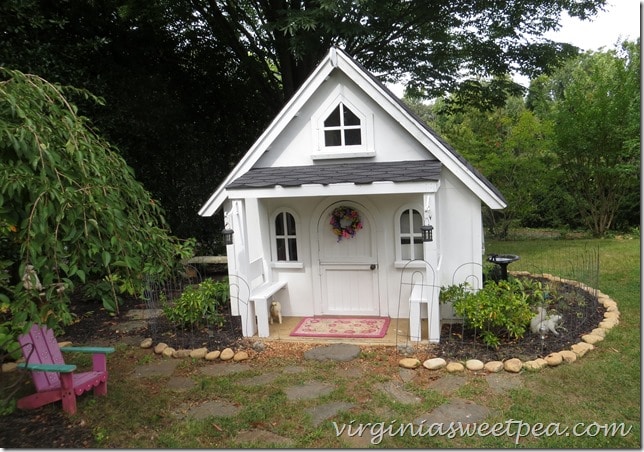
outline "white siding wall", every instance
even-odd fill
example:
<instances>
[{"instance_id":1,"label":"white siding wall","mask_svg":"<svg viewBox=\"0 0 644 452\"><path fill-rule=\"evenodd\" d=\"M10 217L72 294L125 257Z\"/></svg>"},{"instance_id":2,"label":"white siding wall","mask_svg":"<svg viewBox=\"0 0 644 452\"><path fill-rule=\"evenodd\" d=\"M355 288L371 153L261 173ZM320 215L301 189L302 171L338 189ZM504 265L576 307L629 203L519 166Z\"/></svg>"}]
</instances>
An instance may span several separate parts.
<instances>
[{"instance_id":1,"label":"white siding wall","mask_svg":"<svg viewBox=\"0 0 644 452\"><path fill-rule=\"evenodd\" d=\"M320 214L323 208L342 198L307 198L271 199L247 203L247 215L250 230L261 231L260 234L249 234L249 255L251 260L264 255L269 265L272 260L270 242L270 219L277 209L288 208L296 212L299 219L297 231L301 268L272 268L272 279L288 281L288 288L276 294L276 299L281 302L283 315L296 316L313 315L314 304L320 297L319 270L316 260L317 250L312 250L310 246L316 246L318 240L314 237ZM481 263L481 224L480 201L451 176L447 174L438 192L434 236L438 242L439 252L438 284L442 286L452 284L455 270L462 264L468 262ZM395 247L394 224L396 211L403 205L412 204L422 205L422 194L351 197L351 200L370 206L370 212L376 221L375 234L378 245L378 260L380 276L380 304L382 313L391 317L406 318L409 314L408 300L409 294L409 273L402 274L403 270L395 265ZM462 279L465 275L480 270L478 266L459 271L456 277Z\"/></svg>"}]
</instances>

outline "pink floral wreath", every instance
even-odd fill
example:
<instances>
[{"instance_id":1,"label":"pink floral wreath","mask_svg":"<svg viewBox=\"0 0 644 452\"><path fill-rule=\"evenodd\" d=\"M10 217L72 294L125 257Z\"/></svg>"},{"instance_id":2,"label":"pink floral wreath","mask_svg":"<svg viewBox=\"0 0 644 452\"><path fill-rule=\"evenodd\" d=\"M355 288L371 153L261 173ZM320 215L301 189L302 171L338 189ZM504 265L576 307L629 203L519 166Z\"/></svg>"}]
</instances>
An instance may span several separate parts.
<instances>
[{"instance_id":1,"label":"pink floral wreath","mask_svg":"<svg viewBox=\"0 0 644 452\"><path fill-rule=\"evenodd\" d=\"M358 230L362 229L363 226L359 215L357 211L350 207L345 206L341 206L334 209L331 216L330 224L335 235L338 235L338 242L343 238L353 238Z\"/></svg>"}]
</instances>

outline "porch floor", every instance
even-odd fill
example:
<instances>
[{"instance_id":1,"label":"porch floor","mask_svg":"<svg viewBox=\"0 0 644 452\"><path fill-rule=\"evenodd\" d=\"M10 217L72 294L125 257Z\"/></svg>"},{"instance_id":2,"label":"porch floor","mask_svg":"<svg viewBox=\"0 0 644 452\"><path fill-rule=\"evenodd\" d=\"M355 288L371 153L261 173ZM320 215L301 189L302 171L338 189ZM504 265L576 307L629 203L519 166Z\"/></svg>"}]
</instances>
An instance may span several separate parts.
<instances>
[{"instance_id":1,"label":"porch floor","mask_svg":"<svg viewBox=\"0 0 644 452\"><path fill-rule=\"evenodd\" d=\"M398 319L392 318L389 324L387 332L383 338L322 338L294 336L289 335L304 317L283 317L283 324L274 323L269 326L269 337L259 337L256 335L250 338L251 340L266 341L276 341L306 343L317 343L321 344L340 343L348 343L358 345L379 345L392 346L412 343L409 336L409 318L403 318ZM428 343L427 336L427 319L423 319L422 324L422 341L413 341L414 344L419 343Z\"/></svg>"}]
</instances>

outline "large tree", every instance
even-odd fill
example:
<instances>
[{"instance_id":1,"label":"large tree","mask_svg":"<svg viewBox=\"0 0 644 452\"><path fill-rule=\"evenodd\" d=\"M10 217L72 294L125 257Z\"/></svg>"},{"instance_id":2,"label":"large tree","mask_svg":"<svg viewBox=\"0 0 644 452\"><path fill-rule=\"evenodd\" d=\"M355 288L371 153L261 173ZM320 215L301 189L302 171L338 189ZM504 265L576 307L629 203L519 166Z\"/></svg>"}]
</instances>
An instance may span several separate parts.
<instances>
[{"instance_id":1,"label":"large tree","mask_svg":"<svg viewBox=\"0 0 644 452\"><path fill-rule=\"evenodd\" d=\"M619 211L626 205L639 211L639 205L633 206L633 199L639 199L640 137L640 43L626 42L619 48L607 51L586 53L568 63L549 80L550 94L554 99L552 114L557 145L558 164L563 170L566 187L575 199L577 208L586 225L597 236L604 235L612 226Z\"/></svg>"},{"instance_id":2,"label":"large tree","mask_svg":"<svg viewBox=\"0 0 644 452\"><path fill-rule=\"evenodd\" d=\"M604 0L515 0L507 1L467 0L408 0L253 0L225 1L183 0L187 7L176 1L174 8L194 10L194 15L182 17L190 20L177 26L176 30L200 30L204 37L211 37L225 44L233 58L257 80L262 80L265 92L271 96L280 91L286 100L298 88L330 46L339 46L356 58L368 69L386 81L405 81L410 91L431 97L460 91L483 104L495 103L502 106L506 92L516 92L517 86L508 79L501 79L496 83L481 84L480 79L501 76L514 71L532 77L556 65L560 57L571 54L571 46L551 42L543 38L545 32L558 29L562 12L584 19L591 17L605 5Z\"/></svg>"},{"instance_id":3,"label":"large tree","mask_svg":"<svg viewBox=\"0 0 644 452\"><path fill-rule=\"evenodd\" d=\"M412 108L430 113L424 115L429 124L433 127L477 168L497 186L508 200L508 207L501 211L485 210L485 224L491 233L499 237L506 237L511 226L560 226L564 223L568 224L569 218L563 216L558 204L565 203L565 194L551 188L557 185L558 172L553 171L553 136L550 122L539 118L526 108L523 97L510 97L504 106L486 112L461 105L458 99L451 98L453 105L459 105L458 109L445 110L445 99L439 99L433 105L422 108L417 104Z\"/></svg>"}]
</instances>

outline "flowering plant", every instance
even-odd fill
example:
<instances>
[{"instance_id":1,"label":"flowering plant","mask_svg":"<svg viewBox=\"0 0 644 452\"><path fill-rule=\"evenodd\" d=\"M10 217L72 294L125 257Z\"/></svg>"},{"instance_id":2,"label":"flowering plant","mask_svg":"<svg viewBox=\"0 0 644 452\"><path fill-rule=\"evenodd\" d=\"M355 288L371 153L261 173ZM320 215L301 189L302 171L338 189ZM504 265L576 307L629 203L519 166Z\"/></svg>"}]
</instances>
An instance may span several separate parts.
<instances>
[{"instance_id":1,"label":"flowering plant","mask_svg":"<svg viewBox=\"0 0 644 452\"><path fill-rule=\"evenodd\" d=\"M338 237L338 242L343 238L353 238L358 230L362 229L363 226L358 212L350 207L345 206L341 206L334 209L332 213L330 222L333 231Z\"/></svg>"}]
</instances>

